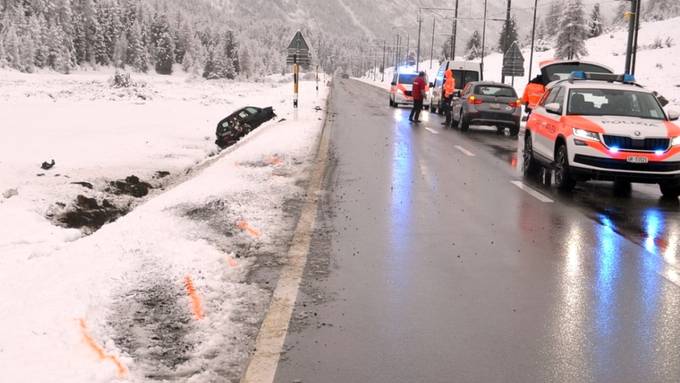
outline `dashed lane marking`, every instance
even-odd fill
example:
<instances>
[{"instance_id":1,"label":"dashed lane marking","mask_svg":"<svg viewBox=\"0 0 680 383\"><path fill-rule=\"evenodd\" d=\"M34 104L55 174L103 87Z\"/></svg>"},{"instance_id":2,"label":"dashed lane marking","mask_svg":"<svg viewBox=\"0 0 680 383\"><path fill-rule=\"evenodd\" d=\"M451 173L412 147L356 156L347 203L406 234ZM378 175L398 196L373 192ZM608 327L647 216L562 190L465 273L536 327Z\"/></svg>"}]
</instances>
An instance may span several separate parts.
<instances>
[{"instance_id":1,"label":"dashed lane marking","mask_svg":"<svg viewBox=\"0 0 680 383\"><path fill-rule=\"evenodd\" d=\"M470 157L474 157L476 155L463 147L459 145L455 145L454 147L461 152L466 155Z\"/></svg>"},{"instance_id":2,"label":"dashed lane marking","mask_svg":"<svg viewBox=\"0 0 680 383\"><path fill-rule=\"evenodd\" d=\"M547 203L553 203L554 201L548 197L530 187L519 181L511 181L511 183L520 189L528 193L529 194L542 202Z\"/></svg>"}]
</instances>

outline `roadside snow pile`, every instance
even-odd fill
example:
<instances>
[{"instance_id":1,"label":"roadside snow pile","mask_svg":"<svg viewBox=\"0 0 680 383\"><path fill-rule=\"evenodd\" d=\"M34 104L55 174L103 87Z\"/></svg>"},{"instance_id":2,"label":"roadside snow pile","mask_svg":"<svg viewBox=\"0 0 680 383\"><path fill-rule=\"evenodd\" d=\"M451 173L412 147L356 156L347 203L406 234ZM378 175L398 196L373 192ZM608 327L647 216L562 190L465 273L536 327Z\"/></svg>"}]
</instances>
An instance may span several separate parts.
<instances>
[{"instance_id":1,"label":"roadside snow pile","mask_svg":"<svg viewBox=\"0 0 680 383\"><path fill-rule=\"evenodd\" d=\"M49 382L194 382L237 381L251 350L258 327L276 280L272 278L286 253L297 215L296 207L304 197L307 170L314 159L316 144L323 122L325 105L326 89L322 88L318 97L310 90L302 94L300 112L293 112L289 104L274 103L285 122L263 125L188 179L84 239L78 230L57 228L46 221L32 203L44 206L56 196L90 190L86 186L70 184L75 180L124 179L121 175L146 173L189 165L203 154L202 135L212 133L214 121L225 112L223 106L165 102L134 111L136 106L125 104L57 102L43 111L52 117L36 117L36 105L16 104L31 115L23 115L10 107L10 144L2 144L2 191L14 188L19 192L1 200L0 277L4 284L0 300L0 359L4 381ZM251 95L244 100L233 98L233 102L268 102L283 96L284 88L243 84L233 87ZM55 171L71 177L35 177L36 158L56 158ZM106 202L83 196L78 204L94 209L107 209ZM65 116L78 110L87 117L74 114L73 124ZM52 121L55 115L58 121L44 127L36 121ZM31 121L26 129L20 117ZM104 109L110 117L97 116ZM148 113L164 121L154 122Z\"/></svg>"}]
</instances>

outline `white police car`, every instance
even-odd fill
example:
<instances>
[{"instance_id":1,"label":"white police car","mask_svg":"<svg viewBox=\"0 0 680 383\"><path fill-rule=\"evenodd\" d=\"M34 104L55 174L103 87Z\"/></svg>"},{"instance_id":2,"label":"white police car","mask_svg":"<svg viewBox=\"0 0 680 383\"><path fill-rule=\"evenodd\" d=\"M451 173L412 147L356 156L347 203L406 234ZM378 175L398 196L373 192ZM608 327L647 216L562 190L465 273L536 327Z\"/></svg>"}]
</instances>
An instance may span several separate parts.
<instances>
[{"instance_id":1,"label":"white police car","mask_svg":"<svg viewBox=\"0 0 680 383\"><path fill-rule=\"evenodd\" d=\"M654 93L636 84L633 76L598 73L573 72L569 78L551 83L543 97L527 122L524 146L524 174L529 175L535 173L540 164L553 167L555 182L560 189L572 189L577 181L586 181L590 179L607 180L622 182L659 183L663 196L676 197L680 196L680 127L672 121L678 121L678 112L665 112Z\"/></svg>"}]
</instances>

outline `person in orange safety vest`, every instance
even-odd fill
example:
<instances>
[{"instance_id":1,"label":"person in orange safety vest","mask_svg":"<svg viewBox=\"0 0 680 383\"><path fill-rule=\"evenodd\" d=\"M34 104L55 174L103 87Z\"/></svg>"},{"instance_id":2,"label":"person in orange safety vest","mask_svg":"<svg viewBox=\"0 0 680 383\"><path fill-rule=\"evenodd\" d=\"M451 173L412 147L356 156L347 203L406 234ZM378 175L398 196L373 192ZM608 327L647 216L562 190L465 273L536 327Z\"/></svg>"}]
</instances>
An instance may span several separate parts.
<instances>
[{"instance_id":1,"label":"person in orange safety vest","mask_svg":"<svg viewBox=\"0 0 680 383\"><path fill-rule=\"evenodd\" d=\"M545 93L545 87L542 75L539 75L532 79L526 87L522 98L522 102L525 106L527 113L530 113L532 109L536 107Z\"/></svg>"},{"instance_id":2,"label":"person in orange safety vest","mask_svg":"<svg viewBox=\"0 0 680 383\"><path fill-rule=\"evenodd\" d=\"M443 85L442 104L444 112L446 117L446 121L441 124L448 126L451 122L451 102L455 91L455 87L456 83L452 68L445 71L445 80Z\"/></svg>"}]
</instances>

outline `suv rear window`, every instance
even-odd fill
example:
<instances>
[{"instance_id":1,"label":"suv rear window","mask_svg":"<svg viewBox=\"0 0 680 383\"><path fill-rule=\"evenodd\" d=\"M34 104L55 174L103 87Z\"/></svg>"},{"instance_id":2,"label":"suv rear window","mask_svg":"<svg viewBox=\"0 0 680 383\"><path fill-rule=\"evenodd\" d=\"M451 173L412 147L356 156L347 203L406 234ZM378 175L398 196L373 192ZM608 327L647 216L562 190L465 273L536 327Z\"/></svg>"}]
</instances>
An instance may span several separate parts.
<instances>
[{"instance_id":1,"label":"suv rear window","mask_svg":"<svg viewBox=\"0 0 680 383\"><path fill-rule=\"evenodd\" d=\"M412 84L415 79L418 76L414 74L400 74L399 77L399 81L397 81L401 84Z\"/></svg>"},{"instance_id":2,"label":"suv rear window","mask_svg":"<svg viewBox=\"0 0 680 383\"><path fill-rule=\"evenodd\" d=\"M517 95L514 89L510 87L497 86L489 85L479 85L475 87L474 93L478 95L500 97L508 97L517 98Z\"/></svg>"}]
</instances>

